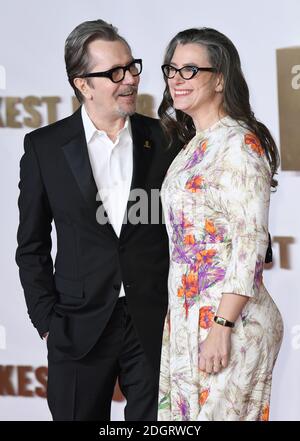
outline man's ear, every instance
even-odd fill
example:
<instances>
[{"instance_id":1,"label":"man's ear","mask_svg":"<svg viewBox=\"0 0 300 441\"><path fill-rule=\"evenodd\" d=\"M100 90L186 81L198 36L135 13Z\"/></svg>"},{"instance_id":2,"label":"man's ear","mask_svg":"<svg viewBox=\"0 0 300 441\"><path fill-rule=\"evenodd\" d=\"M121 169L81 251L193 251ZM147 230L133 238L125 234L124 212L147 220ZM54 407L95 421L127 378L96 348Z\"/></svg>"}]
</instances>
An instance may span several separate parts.
<instances>
[{"instance_id":1,"label":"man's ear","mask_svg":"<svg viewBox=\"0 0 300 441\"><path fill-rule=\"evenodd\" d=\"M222 74L218 74L215 90L218 93L222 93L224 89L224 79Z\"/></svg>"},{"instance_id":2,"label":"man's ear","mask_svg":"<svg viewBox=\"0 0 300 441\"><path fill-rule=\"evenodd\" d=\"M74 84L77 89L79 90L86 100L88 100L92 99L92 96L89 85L88 86L87 82L85 78L75 78L73 81Z\"/></svg>"}]
</instances>

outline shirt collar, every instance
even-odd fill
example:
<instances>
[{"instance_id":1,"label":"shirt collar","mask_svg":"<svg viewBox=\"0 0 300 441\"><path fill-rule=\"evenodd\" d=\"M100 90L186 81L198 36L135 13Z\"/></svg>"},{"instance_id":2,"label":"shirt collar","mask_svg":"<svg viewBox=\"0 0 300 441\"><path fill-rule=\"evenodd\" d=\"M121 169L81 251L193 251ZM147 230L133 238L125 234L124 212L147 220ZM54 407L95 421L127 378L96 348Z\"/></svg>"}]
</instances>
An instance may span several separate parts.
<instances>
[{"instance_id":1,"label":"shirt collar","mask_svg":"<svg viewBox=\"0 0 300 441\"><path fill-rule=\"evenodd\" d=\"M104 135L104 134L107 136L105 131L97 129L92 121L89 116L86 110L84 105L82 105L81 110L82 120L87 144L89 144L96 133ZM132 140L132 135L130 119L128 116L125 121L124 127L120 130L119 135L119 136L123 136L123 134L129 134L129 135Z\"/></svg>"}]
</instances>

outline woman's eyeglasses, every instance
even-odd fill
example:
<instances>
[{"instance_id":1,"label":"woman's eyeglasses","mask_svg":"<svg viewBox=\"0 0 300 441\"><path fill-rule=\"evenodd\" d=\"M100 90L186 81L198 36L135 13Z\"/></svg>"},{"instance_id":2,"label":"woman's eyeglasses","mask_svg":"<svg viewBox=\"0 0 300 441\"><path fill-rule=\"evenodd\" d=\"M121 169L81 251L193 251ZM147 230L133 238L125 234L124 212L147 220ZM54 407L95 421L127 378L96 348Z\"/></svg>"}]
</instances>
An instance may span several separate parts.
<instances>
[{"instance_id":1,"label":"woman's eyeglasses","mask_svg":"<svg viewBox=\"0 0 300 441\"><path fill-rule=\"evenodd\" d=\"M217 72L217 69L213 67L200 67L191 65L189 66L185 66L181 68L176 68L171 65L165 64L161 66L161 67L163 74L166 78L170 79L174 78L177 72L179 72L179 74L183 79L188 80L192 79L199 71L202 71Z\"/></svg>"}]
</instances>

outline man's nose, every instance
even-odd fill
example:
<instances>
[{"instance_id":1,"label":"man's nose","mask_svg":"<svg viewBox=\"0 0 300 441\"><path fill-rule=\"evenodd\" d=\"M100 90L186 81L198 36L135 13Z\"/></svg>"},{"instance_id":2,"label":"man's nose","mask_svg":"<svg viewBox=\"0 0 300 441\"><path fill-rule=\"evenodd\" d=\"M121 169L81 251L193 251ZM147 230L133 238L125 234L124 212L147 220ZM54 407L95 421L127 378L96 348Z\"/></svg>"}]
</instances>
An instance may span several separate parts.
<instances>
[{"instance_id":1,"label":"man's nose","mask_svg":"<svg viewBox=\"0 0 300 441\"><path fill-rule=\"evenodd\" d=\"M132 75L129 70L126 70L125 75L123 81L123 83L128 84L135 84L135 83L137 79L137 77Z\"/></svg>"}]
</instances>

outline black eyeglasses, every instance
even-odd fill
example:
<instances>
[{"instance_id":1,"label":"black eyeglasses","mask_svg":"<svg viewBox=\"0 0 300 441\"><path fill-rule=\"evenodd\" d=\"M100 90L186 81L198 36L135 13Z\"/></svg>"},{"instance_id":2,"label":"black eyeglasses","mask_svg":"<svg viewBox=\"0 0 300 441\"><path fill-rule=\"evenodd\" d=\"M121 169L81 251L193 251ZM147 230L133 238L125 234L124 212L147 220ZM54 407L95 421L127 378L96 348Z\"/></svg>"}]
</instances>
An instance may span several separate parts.
<instances>
[{"instance_id":1,"label":"black eyeglasses","mask_svg":"<svg viewBox=\"0 0 300 441\"><path fill-rule=\"evenodd\" d=\"M213 67L200 67L191 65L189 66L185 66L179 69L171 65L166 64L161 66L162 71L164 76L169 79L173 79L178 71L180 75L183 79L188 80L192 79L199 71L202 71L217 72L217 69Z\"/></svg>"},{"instance_id":2,"label":"black eyeglasses","mask_svg":"<svg viewBox=\"0 0 300 441\"><path fill-rule=\"evenodd\" d=\"M128 71L129 71L132 76L139 76L142 71L142 59L135 59L125 66L118 66L106 71L102 72L95 72L83 74L78 76L80 78L102 77L106 77L110 79L112 82L116 83L121 82L124 78L127 70Z\"/></svg>"}]
</instances>

